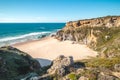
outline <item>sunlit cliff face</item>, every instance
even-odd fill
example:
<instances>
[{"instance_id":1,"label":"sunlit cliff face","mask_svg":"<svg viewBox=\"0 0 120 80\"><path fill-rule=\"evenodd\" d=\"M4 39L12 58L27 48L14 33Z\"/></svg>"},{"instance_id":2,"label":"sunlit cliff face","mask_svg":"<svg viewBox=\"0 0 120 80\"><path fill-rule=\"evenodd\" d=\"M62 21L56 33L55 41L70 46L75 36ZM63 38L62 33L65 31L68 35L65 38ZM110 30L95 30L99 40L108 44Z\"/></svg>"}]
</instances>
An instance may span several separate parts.
<instances>
[{"instance_id":1,"label":"sunlit cliff face","mask_svg":"<svg viewBox=\"0 0 120 80\"><path fill-rule=\"evenodd\" d=\"M91 19L87 19L83 20L73 21L66 23L66 27L71 27L71 26L76 28L77 27L82 27L86 26L91 27L99 27L103 26L108 27L115 27L113 26L117 27L120 26L120 16L106 16L108 17L95 18Z\"/></svg>"}]
</instances>

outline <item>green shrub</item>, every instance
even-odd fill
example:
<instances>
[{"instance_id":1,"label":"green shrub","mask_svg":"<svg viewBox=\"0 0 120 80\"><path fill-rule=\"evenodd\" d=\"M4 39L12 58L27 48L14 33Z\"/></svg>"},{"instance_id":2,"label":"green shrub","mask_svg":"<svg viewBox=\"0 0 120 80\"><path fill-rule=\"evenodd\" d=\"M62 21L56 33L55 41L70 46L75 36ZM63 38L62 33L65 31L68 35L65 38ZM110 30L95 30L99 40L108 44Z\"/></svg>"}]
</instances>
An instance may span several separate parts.
<instances>
[{"instance_id":1,"label":"green shrub","mask_svg":"<svg viewBox=\"0 0 120 80\"><path fill-rule=\"evenodd\" d=\"M91 60L88 61L85 65L88 67L101 68L106 68L113 69L113 66L118 63L120 63L120 57L115 57L113 58L95 58Z\"/></svg>"},{"instance_id":2,"label":"green shrub","mask_svg":"<svg viewBox=\"0 0 120 80\"><path fill-rule=\"evenodd\" d=\"M90 80L97 80L97 75L98 77L99 71L98 73L96 69L87 69L80 73L81 76L85 76L86 77Z\"/></svg>"},{"instance_id":3,"label":"green shrub","mask_svg":"<svg viewBox=\"0 0 120 80\"><path fill-rule=\"evenodd\" d=\"M77 78L75 74L74 73L70 73L68 76L69 79L72 80L77 80Z\"/></svg>"}]
</instances>

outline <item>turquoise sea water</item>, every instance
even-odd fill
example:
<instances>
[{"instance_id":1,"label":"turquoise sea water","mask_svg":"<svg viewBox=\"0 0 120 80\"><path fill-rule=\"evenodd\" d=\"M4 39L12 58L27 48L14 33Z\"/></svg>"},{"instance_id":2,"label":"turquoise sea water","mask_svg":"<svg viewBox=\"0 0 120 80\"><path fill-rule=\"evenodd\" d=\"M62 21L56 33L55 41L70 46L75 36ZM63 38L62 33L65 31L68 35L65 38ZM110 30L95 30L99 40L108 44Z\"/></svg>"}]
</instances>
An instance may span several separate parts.
<instances>
[{"instance_id":1,"label":"turquoise sea water","mask_svg":"<svg viewBox=\"0 0 120 80\"><path fill-rule=\"evenodd\" d=\"M52 34L64 27L65 23L0 23L0 46L8 45L17 43L22 42L24 42L30 40L35 40L39 39L44 36Z\"/></svg>"}]
</instances>

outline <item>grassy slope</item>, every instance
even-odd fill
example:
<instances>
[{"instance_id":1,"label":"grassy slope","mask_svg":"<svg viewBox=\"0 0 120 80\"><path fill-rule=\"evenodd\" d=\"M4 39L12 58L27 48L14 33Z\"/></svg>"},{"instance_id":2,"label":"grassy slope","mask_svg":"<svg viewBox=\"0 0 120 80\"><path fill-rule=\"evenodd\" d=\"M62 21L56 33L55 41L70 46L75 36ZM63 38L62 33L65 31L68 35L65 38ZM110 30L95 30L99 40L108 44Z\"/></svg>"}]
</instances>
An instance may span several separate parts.
<instances>
[{"instance_id":1,"label":"grassy slope","mask_svg":"<svg viewBox=\"0 0 120 80\"><path fill-rule=\"evenodd\" d=\"M104 53L106 57L113 56L111 57L115 56L119 56L120 54L120 28L111 28L109 31L105 32L105 34L106 34L111 37L107 40L106 38L106 42L103 38L99 39L98 43L97 47L96 45L97 50L101 52L101 54ZM105 35L101 36L104 37L104 36ZM100 42L100 40L101 40L101 41ZM103 34L104 34L104 33L103 33Z\"/></svg>"}]
</instances>

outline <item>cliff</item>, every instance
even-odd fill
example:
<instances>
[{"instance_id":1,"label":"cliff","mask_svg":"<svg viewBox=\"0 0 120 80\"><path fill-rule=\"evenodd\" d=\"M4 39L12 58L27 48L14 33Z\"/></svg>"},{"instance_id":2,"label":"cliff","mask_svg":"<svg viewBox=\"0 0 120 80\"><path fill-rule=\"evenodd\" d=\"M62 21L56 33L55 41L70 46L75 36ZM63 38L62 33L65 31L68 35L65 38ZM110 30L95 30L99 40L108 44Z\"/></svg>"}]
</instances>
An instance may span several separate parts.
<instances>
[{"instance_id":1,"label":"cliff","mask_svg":"<svg viewBox=\"0 0 120 80\"><path fill-rule=\"evenodd\" d=\"M102 17L98 18L88 19L83 20L73 21L66 23L65 27L61 30L57 32L56 37L58 39L62 41L67 40L71 40L76 42L79 43L85 44L89 46L89 47L102 53L107 53L104 56L104 57L107 56L109 57L115 55L112 53L120 53L120 49L119 51L120 45L120 16L108 16L106 17Z\"/></svg>"},{"instance_id":2,"label":"cliff","mask_svg":"<svg viewBox=\"0 0 120 80\"><path fill-rule=\"evenodd\" d=\"M120 16L108 16L104 17L96 18L91 19L87 19L75 21L71 21L65 24L67 25L64 27L75 27L73 28L82 27L86 27L84 26L93 27L99 27L103 26L108 27L119 27L120 25Z\"/></svg>"}]
</instances>

